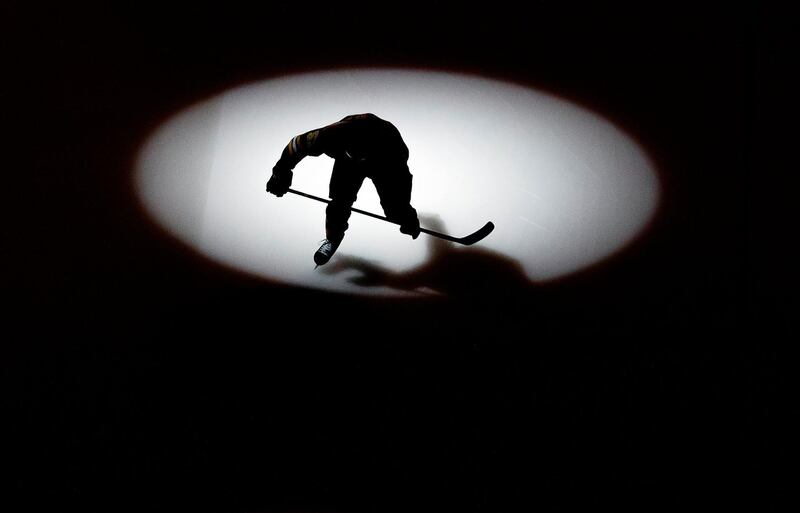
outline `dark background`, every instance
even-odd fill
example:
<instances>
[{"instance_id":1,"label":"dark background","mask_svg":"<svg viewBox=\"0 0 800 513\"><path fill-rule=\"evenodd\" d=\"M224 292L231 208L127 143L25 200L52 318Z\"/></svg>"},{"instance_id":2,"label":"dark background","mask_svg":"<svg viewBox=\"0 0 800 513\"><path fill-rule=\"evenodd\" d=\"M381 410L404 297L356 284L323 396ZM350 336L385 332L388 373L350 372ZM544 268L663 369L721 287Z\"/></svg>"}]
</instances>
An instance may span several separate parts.
<instances>
[{"instance_id":1,"label":"dark background","mask_svg":"<svg viewBox=\"0 0 800 513\"><path fill-rule=\"evenodd\" d=\"M286 2L274 5L136 3L126 6L95 5L22 7L22 2L3 2L7 149L6 284L2 455L7 499L37 510L45 504L105 511L158 509L279 512L532 511L606 504L616 508L646 510L725 503L769 506L787 487L776 467L783 454L776 339L764 317L780 301L767 295L766 274L752 266L754 234L750 214L758 89L759 23L753 8L664 4L587 6L560 2L494 3L484 7L445 2ZM145 218L129 188L133 157L152 129L188 104L247 81L304 70L379 65L459 70L514 80L566 98L611 119L637 138L657 163L664 190L663 207L645 235L615 259L555 283L510 290L485 283L446 299L427 301L371 300L285 287L221 268L172 239ZM469 283L476 278L467 270L446 279Z\"/></svg>"}]
</instances>

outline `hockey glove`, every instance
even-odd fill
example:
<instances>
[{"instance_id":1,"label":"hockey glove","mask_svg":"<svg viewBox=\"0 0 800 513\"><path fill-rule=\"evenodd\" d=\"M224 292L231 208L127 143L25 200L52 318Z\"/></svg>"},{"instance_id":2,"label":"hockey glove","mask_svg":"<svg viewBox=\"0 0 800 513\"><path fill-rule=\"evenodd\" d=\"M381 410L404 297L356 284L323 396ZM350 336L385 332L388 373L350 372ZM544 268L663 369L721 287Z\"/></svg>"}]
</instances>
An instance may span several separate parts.
<instances>
[{"instance_id":1,"label":"hockey glove","mask_svg":"<svg viewBox=\"0 0 800 513\"><path fill-rule=\"evenodd\" d=\"M273 173L266 186L266 191L271 193L278 197L281 197L288 192L292 182L293 172L288 170L282 171L274 168Z\"/></svg>"},{"instance_id":2,"label":"hockey glove","mask_svg":"<svg viewBox=\"0 0 800 513\"><path fill-rule=\"evenodd\" d=\"M412 219L410 219L402 224L401 223L400 229L401 233L409 235L414 239L418 237L420 233L420 227L418 218L416 216Z\"/></svg>"}]
</instances>

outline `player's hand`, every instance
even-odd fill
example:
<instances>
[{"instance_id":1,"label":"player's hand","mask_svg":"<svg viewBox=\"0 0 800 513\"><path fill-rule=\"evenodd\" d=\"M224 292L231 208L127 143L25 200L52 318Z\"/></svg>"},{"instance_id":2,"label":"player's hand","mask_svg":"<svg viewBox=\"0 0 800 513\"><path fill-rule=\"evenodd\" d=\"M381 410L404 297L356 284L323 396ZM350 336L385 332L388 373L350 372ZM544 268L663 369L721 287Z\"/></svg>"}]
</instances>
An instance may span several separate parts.
<instances>
[{"instance_id":1,"label":"player's hand","mask_svg":"<svg viewBox=\"0 0 800 513\"><path fill-rule=\"evenodd\" d=\"M288 192L292 182L293 171L289 171L277 172L273 169L273 173L266 185L266 191L273 194L278 197L281 197Z\"/></svg>"},{"instance_id":2,"label":"player's hand","mask_svg":"<svg viewBox=\"0 0 800 513\"><path fill-rule=\"evenodd\" d=\"M415 216L414 218L402 224L400 228L401 233L409 235L414 239L418 237L420 233L420 227L418 218Z\"/></svg>"}]
</instances>

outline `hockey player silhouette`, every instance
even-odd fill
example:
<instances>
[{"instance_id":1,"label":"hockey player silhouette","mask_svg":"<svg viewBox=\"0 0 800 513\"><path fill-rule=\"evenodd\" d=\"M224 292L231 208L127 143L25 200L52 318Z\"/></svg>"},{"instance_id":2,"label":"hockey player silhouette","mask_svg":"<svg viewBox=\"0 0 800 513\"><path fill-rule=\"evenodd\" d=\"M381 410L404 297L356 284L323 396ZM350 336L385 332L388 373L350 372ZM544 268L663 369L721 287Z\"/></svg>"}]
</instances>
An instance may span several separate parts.
<instances>
[{"instance_id":1,"label":"hockey player silhouette","mask_svg":"<svg viewBox=\"0 0 800 513\"><path fill-rule=\"evenodd\" d=\"M280 198L289 191L295 166L306 156L318 156L324 153L335 160L330 181L329 192L330 201L326 209L325 238L313 257L316 265L323 265L328 262L341 243L348 225L352 205L365 178L370 178L374 183L387 219L400 225L400 231L416 239L421 231L416 210L410 204L412 177L407 165L409 154L408 149L396 127L390 123L372 114L349 115L338 122L294 137L287 145L273 168L271 177L267 183L266 190Z\"/></svg>"}]
</instances>

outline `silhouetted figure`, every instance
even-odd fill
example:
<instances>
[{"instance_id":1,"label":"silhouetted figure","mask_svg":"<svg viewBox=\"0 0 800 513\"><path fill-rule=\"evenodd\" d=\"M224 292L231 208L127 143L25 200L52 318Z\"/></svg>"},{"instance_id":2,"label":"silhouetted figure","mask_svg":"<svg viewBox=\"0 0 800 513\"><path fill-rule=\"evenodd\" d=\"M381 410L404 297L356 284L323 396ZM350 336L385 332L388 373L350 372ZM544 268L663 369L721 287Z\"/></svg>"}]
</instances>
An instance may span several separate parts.
<instances>
[{"instance_id":1,"label":"silhouetted figure","mask_svg":"<svg viewBox=\"0 0 800 513\"><path fill-rule=\"evenodd\" d=\"M347 229L352 205L365 178L371 178L376 188L386 217L400 224L400 231L416 239L421 231L416 211L410 204L412 177L407 165L409 152L397 128L390 123L372 114L349 115L336 123L298 135L289 142L275 166L266 187L267 191L279 197L283 196L291 185L294 167L306 156L318 156L324 153L335 160L329 187L330 202L326 210L326 238L314 256L315 264L320 265L327 263L340 244Z\"/></svg>"},{"instance_id":2,"label":"silhouetted figure","mask_svg":"<svg viewBox=\"0 0 800 513\"><path fill-rule=\"evenodd\" d=\"M366 287L388 287L398 290L413 291L419 289L429 289L442 294L460 297L482 297L491 298L495 302L530 289L531 283L519 262L492 251L471 247L456 247L453 243L431 236L427 242L427 257L425 262L418 267L402 272L394 272L366 259L342 255L330 268L326 268L325 273L332 275L352 269L359 271L359 275L349 279L351 283ZM438 216L424 216L425 226L438 231L444 231L443 223Z\"/></svg>"}]
</instances>

